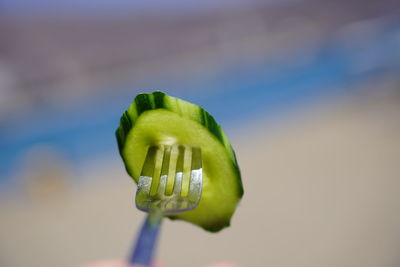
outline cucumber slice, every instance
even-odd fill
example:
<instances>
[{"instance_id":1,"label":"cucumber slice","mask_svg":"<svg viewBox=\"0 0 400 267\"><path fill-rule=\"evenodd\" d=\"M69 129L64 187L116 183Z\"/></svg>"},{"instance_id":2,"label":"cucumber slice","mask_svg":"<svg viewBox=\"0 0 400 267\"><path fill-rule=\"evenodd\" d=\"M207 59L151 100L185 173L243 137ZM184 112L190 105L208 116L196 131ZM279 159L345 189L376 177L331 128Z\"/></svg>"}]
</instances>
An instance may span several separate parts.
<instances>
[{"instance_id":1,"label":"cucumber slice","mask_svg":"<svg viewBox=\"0 0 400 267\"><path fill-rule=\"evenodd\" d=\"M202 151L203 169L203 186L201 200L194 210L168 217L172 219L181 219L195 224L210 232L216 232L228 226L238 203L243 194L243 190L240 172L234 152L230 143L221 128L210 114L199 106L177 98L169 96L161 92L153 92L153 93L137 95L133 102L121 117L120 124L116 131L116 135L120 154L124 162L127 172L137 182L144 162L147 149L150 146L163 144L168 145L180 144L200 147Z\"/></svg>"}]
</instances>

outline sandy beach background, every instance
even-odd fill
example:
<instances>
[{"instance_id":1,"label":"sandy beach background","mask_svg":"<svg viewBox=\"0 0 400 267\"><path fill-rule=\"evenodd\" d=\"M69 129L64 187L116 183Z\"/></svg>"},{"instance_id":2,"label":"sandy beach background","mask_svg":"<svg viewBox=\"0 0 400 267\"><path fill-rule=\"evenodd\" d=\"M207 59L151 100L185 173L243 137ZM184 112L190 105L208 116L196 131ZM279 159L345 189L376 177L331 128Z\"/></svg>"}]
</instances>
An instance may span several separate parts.
<instances>
[{"instance_id":1,"label":"sandy beach background","mask_svg":"<svg viewBox=\"0 0 400 267\"><path fill-rule=\"evenodd\" d=\"M399 190L400 126L399 122L400 110L398 90L383 96L356 96L350 100L337 99L331 102L306 109L282 121L265 126L263 121L254 121L232 136L243 176L245 195L233 219L231 227L217 234L210 234L188 223L164 221L157 258L171 266L196 266L221 260L229 260L247 266L397 266L400 237L400 197ZM103 258L123 258L127 256L137 229L142 221L143 214L135 209L133 201L135 186L124 171L119 160L92 166L73 182L66 184L52 184L53 188L31 188L31 193L8 198L0 204L1 223L1 266L77 266L81 263Z\"/></svg>"}]
</instances>

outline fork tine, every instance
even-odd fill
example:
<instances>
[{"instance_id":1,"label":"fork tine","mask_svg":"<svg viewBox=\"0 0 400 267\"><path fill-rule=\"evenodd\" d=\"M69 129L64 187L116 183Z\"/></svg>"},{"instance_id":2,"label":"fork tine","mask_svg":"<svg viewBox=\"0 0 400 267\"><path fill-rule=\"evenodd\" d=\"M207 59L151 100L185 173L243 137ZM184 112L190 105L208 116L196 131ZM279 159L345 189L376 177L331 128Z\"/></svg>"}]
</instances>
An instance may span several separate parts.
<instances>
[{"instance_id":1,"label":"fork tine","mask_svg":"<svg viewBox=\"0 0 400 267\"><path fill-rule=\"evenodd\" d=\"M192 170L198 170L202 168L201 152L200 148L196 147L193 147L192 150Z\"/></svg>"},{"instance_id":2,"label":"fork tine","mask_svg":"<svg viewBox=\"0 0 400 267\"><path fill-rule=\"evenodd\" d=\"M190 177L190 181L188 197L190 201L197 203L199 201L201 193L202 187L202 166L201 151L199 148L193 147L192 150L192 164Z\"/></svg>"},{"instance_id":3,"label":"fork tine","mask_svg":"<svg viewBox=\"0 0 400 267\"><path fill-rule=\"evenodd\" d=\"M161 170L159 183L158 186L157 190L157 194L162 195L164 195L166 188L168 173L170 165L171 147L166 145L165 147L164 145L164 156Z\"/></svg>"},{"instance_id":4,"label":"fork tine","mask_svg":"<svg viewBox=\"0 0 400 267\"><path fill-rule=\"evenodd\" d=\"M160 180L161 173L164 160L164 146L154 146L156 151L155 153L154 170L152 177L152 182L150 190L150 196L154 196L157 195L157 191Z\"/></svg>"},{"instance_id":5,"label":"fork tine","mask_svg":"<svg viewBox=\"0 0 400 267\"><path fill-rule=\"evenodd\" d=\"M156 159L157 147L153 146L152 146L148 148L148 151L143 165L141 174L139 178L138 187L138 191L148 194L150 193L151 183L152 183L152 179L154 172L155 161Z\"/></svg>"},{"instance_id":6,"label":"fork tine","mask_svg":"<svg viewBox=\"0 0 400 267\"><path fill-rule=\"evenodd\" d=\"M155 170L156 157L158 148L154 146L148 148L146 156L139 179L136 194L135 201L137 208L142 209L148 209L151 202L146 201L149 197L154 174Z\"/></svg>"},{"instance_id":7,"label":"fork tine","mask_svg":"<svg viewBox=\"0 0 400 267\"><path fill-rule=\"evenodd\" d=\"M178 145L172 145L171 147L170 158L170 162L169 166L167 179L165 193L166 196L171 196L173 193L173 189L175 178L177 172L176 167L177 169L177 165L179 153Z\"/></svg>"},{"instance_id":8,"label":"fork tine","mask_svg":"<svg viewBox=\"0 0 400 267\"><path fill-rule=\"evenodd\" d=\"M173 189L173 194L177 195L180 194L180 193L182 189L183 169L184 155L184 148L183 146L179 146L178 149L178 157L177 162L175 179Z\"/></svg>"}]
</instances>

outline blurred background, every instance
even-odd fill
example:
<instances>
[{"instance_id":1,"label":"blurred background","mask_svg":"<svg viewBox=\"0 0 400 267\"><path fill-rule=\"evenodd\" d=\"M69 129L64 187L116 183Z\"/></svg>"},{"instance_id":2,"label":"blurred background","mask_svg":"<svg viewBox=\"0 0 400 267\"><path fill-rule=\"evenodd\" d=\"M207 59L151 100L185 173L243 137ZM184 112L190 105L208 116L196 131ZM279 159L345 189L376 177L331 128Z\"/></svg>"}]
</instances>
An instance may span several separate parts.
<instances>
[{"instance_id":1,"label":"blurred background","mask_svg":"<svg viewBox=\"0 0 400 267\"><path fill-rule=\"evenodd\" d=\"M226 259L244 266L291 266L394 267L400 265L400 5L398 0L364 1L359 0L213 1L128 1L124 0L102 1L1 0L0 5L0 267L71 267L98 259L127 257L137 230L144 216L134 205L135 185L125 171L118 153L114 133L121 115L137 93L159 90L201 105L211 113L224 128L236 151L242 172L245 194L229 228L215 235L183 222L164 221L157 257L171 267L197 266Z\"/></svg>"}]
</instances>

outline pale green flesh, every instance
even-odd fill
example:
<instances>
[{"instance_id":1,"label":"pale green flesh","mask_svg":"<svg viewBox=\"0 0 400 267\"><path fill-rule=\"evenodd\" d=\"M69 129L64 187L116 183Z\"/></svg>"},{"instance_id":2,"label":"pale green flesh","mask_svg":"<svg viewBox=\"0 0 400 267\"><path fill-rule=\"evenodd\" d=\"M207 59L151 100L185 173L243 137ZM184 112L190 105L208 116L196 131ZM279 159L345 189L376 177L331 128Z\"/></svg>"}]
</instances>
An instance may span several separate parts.
<instances>
[{"instance_id":1,"label":"pale green flesh","mask_svg":"<svg viewBox=\"0 0 400 267\"><path fill-rule=\"evenodd\" d=\"M201 199L198 205L194 210L172 216L176 219L182 219L198 225L209 231L217 231L229 225L230 220L243 193L240 177L233 151L226 148L227 144L224 144L203 125L196 120L190 119L168 109L162 108L146 110L139 115L133 114L129 118L135 117L129 132L124 134L120 149L120 153L124 160L127 171L137 183L143 165L147 150L149 146L162 144L169 145L179 144L192 146L201 148L203 164L203 186ZM128 116L132 109L133 104L128 111ZM117 137L122 138L120 133L117 132ZM198 109L199 107L189 103ZM195 111L192 116L196 116ZM176 98L168 97L172 99Z\"/></svg>"}]
</instances>

